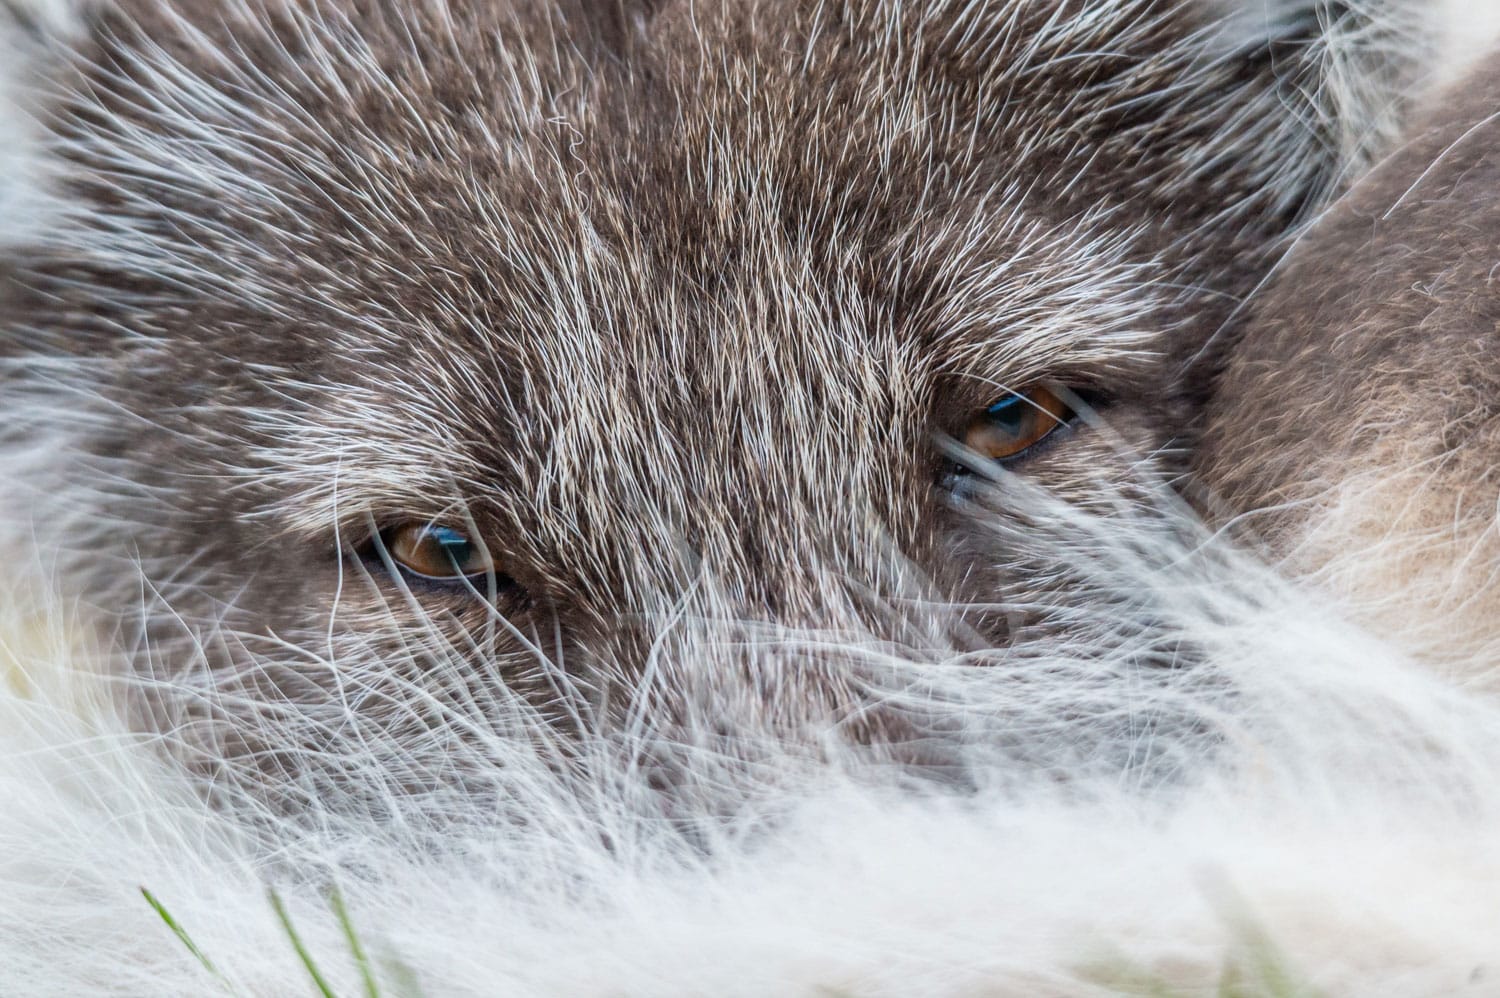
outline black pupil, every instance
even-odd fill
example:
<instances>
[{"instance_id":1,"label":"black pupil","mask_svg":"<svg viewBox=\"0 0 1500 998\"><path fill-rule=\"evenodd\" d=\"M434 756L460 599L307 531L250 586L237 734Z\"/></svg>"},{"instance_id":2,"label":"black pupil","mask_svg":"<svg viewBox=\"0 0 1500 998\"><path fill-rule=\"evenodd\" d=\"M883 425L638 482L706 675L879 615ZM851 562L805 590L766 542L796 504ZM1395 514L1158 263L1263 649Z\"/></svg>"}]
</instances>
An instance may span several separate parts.
<instances>
[{"instance_id":1,"label":"black pupil","mask_svg":"<svg viewBox=\"0 0 1500 998\"><path fill-rule=\"evenodd\" d=\"M1011 436L1020 437L1025 430L1030 411L1030 404L1022 397L1014 396L1009 399L996 404L989 409L986 414L990 422Z\"/></svg>"},{"instance_id":2,"label":"black pupil","mask_svg":"<svg viewBox=\"0 0 1500 998\"><path fill-rule=\"evenodd\" d=\"M461 572L470 561L474 551L474 544L465 536L452 528L438 527L430 529L428 536L432 542L437 544L456 570Z\"/></svg>"}]
</instances>

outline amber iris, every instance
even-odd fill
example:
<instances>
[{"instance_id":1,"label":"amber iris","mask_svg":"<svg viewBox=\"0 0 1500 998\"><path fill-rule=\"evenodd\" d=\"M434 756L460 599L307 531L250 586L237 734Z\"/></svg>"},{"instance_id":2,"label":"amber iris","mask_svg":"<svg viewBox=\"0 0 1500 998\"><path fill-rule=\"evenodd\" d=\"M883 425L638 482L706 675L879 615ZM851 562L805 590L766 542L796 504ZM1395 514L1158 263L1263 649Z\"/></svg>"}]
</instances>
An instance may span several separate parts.
<instances>
[{"instance_id":1,"label":"amber iris","mask_svg":"<svg viewBox=\"0 0 1500 998\"><path fill-rule=\"evenodd\" d=\"M970 423L963 441L969 448L995 461L1004 461L1018 457L1067 424L1075 414L1055 392L1043 387L1032 387L1009 395L992 405Z\"/></svg>"},{"instance_id":2,"label":"amber iris","mask_svg":"<svg viewBox=\"0 0 1500 998\"><path fill-rule=\"evenodd\" d=\"M427 578L448 579L485 575L494 572L494 563L482 545L461 530L438 524L423 523L405 525L394 529L386 535L386 546L392 558L410 573Z\"/></svg>"}]
</instances>

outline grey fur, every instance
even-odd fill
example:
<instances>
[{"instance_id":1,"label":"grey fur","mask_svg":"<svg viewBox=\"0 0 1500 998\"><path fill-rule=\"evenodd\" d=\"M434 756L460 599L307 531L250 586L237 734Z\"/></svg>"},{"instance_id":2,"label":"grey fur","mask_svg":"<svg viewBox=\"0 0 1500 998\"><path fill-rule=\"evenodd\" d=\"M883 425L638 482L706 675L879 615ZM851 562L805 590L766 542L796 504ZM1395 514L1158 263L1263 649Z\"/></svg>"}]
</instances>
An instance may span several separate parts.
<instances>
[{"instance_id":1,"label":"grey fur","mask_svg":"<svg viewBox=\"0 0 1500 998\"><path fill-rule=\"evenodd\" d=\"M1441 660L1493 661L1496 648L1496 464L1500 449L1500 303L1495 284L1500 257L1500 166L1500 65L1492 58L1417 115L1425 126L1310 228L1257 302L1234 350L1207 420L1198 460L1200 476L1231 514L1245 514L1249 527L1292 564L1361 599L1375 628Z\"/></svg>"},{"instance_id":2,"label":"grey fur","mask_svg":"<svg viewBox=\"0 0 1500 998\"><path fill-rule=\"evenodd\" d=\"M1132 0L891 4L879 0L368 4L133 0L86 13L86 37L65 55L44 113L52 166L66 183L50 226L6 257L0 311L1 401L19 527L56 560L61 587L85 599L139 687L141 715L225 793L249 786L279 809L359 795L339 777L350 752L386 759L392 785L416 798L481 787L520 737L572 766L578 733L630 736L630 761L679 794L673 740L706 740L749 767L757 740L840 739L943 773L942 737L916 696L896 707L867 694L890 660L1006 662L1006 648L1036 627L1025 606L1071 598L1068 566L1022 556L973 521L1008 514L941 443L1008 390L1049 382L1086 394L1109 429L1082 422L1016 470L1085 505L1122 483L1175 473L1181 430L1204 389L1194 358L1269 268L1285 237L1389 128L1413 48L1369 59L1339 47L1370 36L1369 12L1316 3L1272 22L1224 20L1213 5ZM391 572L372 536L408 519L461 523L486 541L505 572L477 593L419 586ZM455 773L454 744L502 746Z\"/></svg>"}]
</instances>

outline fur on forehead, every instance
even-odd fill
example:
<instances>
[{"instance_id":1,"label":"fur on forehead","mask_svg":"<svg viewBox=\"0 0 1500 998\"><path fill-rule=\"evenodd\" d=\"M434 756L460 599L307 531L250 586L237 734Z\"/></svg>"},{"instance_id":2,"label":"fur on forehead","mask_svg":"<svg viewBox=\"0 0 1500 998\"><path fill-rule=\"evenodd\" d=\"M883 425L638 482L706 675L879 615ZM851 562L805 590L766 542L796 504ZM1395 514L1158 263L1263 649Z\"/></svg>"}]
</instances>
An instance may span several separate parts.
<instances>
[{"instance_id":1,"label":"fur on forehead","mask_svg":"<svg viewBox=\"0 0 1500 998\"><path fill-rule=\"evenodd\" d=\"M139 0L101 15L95 84L114 114L137 126L68 131L77 158L140 173L135 208L158 215L165 201L200 195L238 210L240 228L318 206L318 196L288 183L287 167L313 181L390 186L400 169L477 158L526 172L541 158L564 167L602 119L613 142L623 133L656 144L664 127L709 129L689 143L708 182L715 151L741 156L750 141L777 137L747 130L774 125L829 170L870 163L869 152L885 150L882 168L948 140L945 169L972 173L977 162L1051 163L1059 181L1081 177L1095 147L1109 137L1140 187L1183 198L1194 183L1211 184L1214 205L1239 215L1297 206L1327 172L1321 82L1309 74L1330 40L1316 32L1291 40L1274 31L1261 47L1216 41L1213 3L1131 0L1049 4L1003 0L910 7L855 0L832 6L784 0L702 5L663 2L637 17L613 4L378 4L355 15L336 2L255 6ZM445 60L462 63L466 76L426 71ZM278 141L257 140L255 126L278 126ZM1057 182L1082 201L1099 191ZM389 190L397 202L424 192Z\"/></svg>"},{"instance_id":2,"label":"fur on forehead","mask_svg":"<svg viewBox=\"0 0 1500 998\"><path fill-rule=\"evenodd\" d=\"M298 259L300 283L344 283L338 274L306 274L313 261L296 242L327 215L355 258L379 257L447 219L430 215L433 205L477 199L478 213L584 175L577 167L607 151L614 180L650 173L664 146L681 150L676 181L709 202L789 180L808 180L816 196L847 187L840 209L859 199L914 213L942 213L941 199L981 203L1018 177L1053 210L1145 195L1213 222L1280 217L1304 203L1330 172L1317 109L1297 106L1324 92L1307 76L1313 41L1298 49L1278 35L1276 52L1215 44L1204 5L1135 0L1050 4L998 0L905 7L855 0L830 7L778 0L716 5L662 4L636 17L614 5L509 6L424 3L346 11L338 3L252 6L141 1L102 15L93 72L73 113L91 119L102 102L106 121L85 123L63 108L63 152L109 177L96 193L112 210L64 229L61 250L108 256L108 267L203 288L212 296L266 308L276 260ZM185 224L169 239L156 222L165 212ZM461 63L465 74L427 72L444 61ZM622 16L633 34L627 45L614 22ZM512 190L493 195L497 171ZM634 190L637 211L653 192Z\"/></svg>"},{"instance_id":3,"label":"fur on forehead","mask_svg":"<svg viewBox=\"0 0 1500 998\"><path fill-rule=\"evenodd\" d=\"M498 425L545 399L538 387L567 380L576 405L603 404L602 359L612 350L656 351L655 363L713 369L712 346L667 358L681 332L741 338L730 357L793 349L812 371L820 336L855 363L811 393L855 406L897 396L915 412L930 373L1001 387L1075 368L1107 369L1117 378L1157 359L1147 337L1180 320L1198 289L1222 296L1246 290L1216 276L1275 236L1342 167L1324 139L1316 75L1331 42L1321 19L1278 19L1276 30L1225 41L1222 17L1208 0L887 4L878 0L616 3L383 3L130 0L93 9L92 34L58 82L49 145L76 196L64 220L34 237L38 273L59 272L79 310L149 335L128 346L211 378L225 337L247 376L303 401L245 437L273 441L266 465L287 468L286 439L314 441L352 468L377 410L412 443L385 442L376 494L398 475L390 459L411 450L405 480L430 485L452 416L489 411ZM412 375L365 386L353 375L371 358ZM271 418L265 400L246 400L247 423ZM328 476L290 491L333 497ZM853 384L859 370L885 371L882 384Z\"/></svg>"},{"instance_id":4,"label":"fur on forehead","mask_svg":"<svg viewBox=\"0 0 1500 998\"><path fill-rule=\"evenodd\" d=\"M786 0L657 5L386 3L355 9L339 4L133 0L99 9L50 120L60 171L77 195L66 219L33 239L38 270L65 273L70 295L167 345L185 335L209 357L223 335L256 372L342 385L337 359L382 349L427 351L424 378L470 388L521 357L535 379L558 372L610 329L717 325L719 332L857 331L882 361L880 332L903 322L947 368L983 381L1023 380L1093 351L1117 369L1146 354L1143 335L1196 286L1223 295L1213 271L1232 268L1241 229L1263 245L1340 169L1305 106L1326 37L1283 29L1225 44L1212 3L1127 0L812 4Z\"/></svg>"}]
</instances>

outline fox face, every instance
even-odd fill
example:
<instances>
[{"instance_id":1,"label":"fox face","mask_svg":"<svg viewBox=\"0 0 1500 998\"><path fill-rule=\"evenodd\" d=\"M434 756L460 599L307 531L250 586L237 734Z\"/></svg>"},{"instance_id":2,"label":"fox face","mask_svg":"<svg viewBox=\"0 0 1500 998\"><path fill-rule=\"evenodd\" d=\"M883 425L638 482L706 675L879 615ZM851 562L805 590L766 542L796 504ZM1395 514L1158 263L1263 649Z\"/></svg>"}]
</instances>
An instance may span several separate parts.
<instances>
[{"instance_id":1,"label":"fox face","mask_svg":"<svg viewBox=\"0 0 1500 998\"><path fill-rule=\"evenodd\" d=\"M1124 482L1176 471L1181 433L1204 390L1194 362L1237 302L1265 275L1285 235L1331 190L1384 120L1329 48L1358 17L1317 8L1238 18L1209 2L995 0L978 4L715 0L709 3L129 3L89 9L73 37L40 45L36 156L49 223L10 241L0 287L1 398L19 516L67 591L80 594L123 672L140 680L136 709L219 787L255 786L286 806L348 794L350 753L378 755L389 784L417 797L483 781L523 744L576 765L580 734L719 746L726 757L752 761L758 741L850 741L907 761L940 758L942 733L917 698L889 695L912 663L1002 668L1037 599L1068 605L1069 567L1016 549L1002 483L1017 476L1085 506Z\"/></svg>"}]
</instances>

